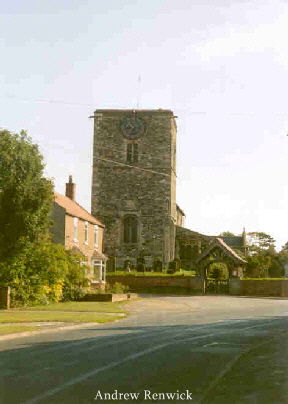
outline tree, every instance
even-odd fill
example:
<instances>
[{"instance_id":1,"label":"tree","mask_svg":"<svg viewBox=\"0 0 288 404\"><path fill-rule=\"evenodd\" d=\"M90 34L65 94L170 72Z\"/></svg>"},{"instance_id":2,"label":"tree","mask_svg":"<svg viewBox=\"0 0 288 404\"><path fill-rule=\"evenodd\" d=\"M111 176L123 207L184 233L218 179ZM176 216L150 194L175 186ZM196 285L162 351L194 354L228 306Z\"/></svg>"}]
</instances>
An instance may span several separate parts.
<instances>
[{"instance_id":1,"label":"tree","mask_svg":"<svg viewBox=\"0 0 288 404\"><path fill-rule=\"evenodd\" d=\"M246 266L245 275L249 277L253 277L257 278L258 277L267 278L268 276L268 270L272 263L272 259L270 256L255 254L247 258L247 262Z\"/></svg>"},{"instance_id":2,"label":"tree","mask_svg":"<svg viewBox=\"0 0 288 404\"><path fill-rule=\"evenodd\" d=\"M287 241L283 247L282 245L282 248L280 252L278 254L278 261L281 266L282 270L282 276L285 275L285 267L287 267L288 261L288 243Z\"/></svg>"},{"instance_id":3,"label":"tree","mask_svg":"<svg viewBox=\"0 0 288 404\"><path fill-rule=\"evenodd\" d=\"M252 254L264 254L268 252L270 256L271 255L276 254L275 247L275 240L269 235L263 232L249 232L251 233L247 233L247 244L250 246L249 249Z\"/></svg>"},{"instance_id":4,"label":"tree","mask_svg":"<svg viewBox=\"0 0 288 404\"><path fill-rule=\"evenodd\" d=\"M281 251L285 251L288 252L288 242L286 242L284 246L283 245Z\"/></svg>"},{"instance_id":5,"label":"tree","mask_svg":"<svg viewBox=\"0 0 288 404\"><path fill-rule=\"evenodd\" d=\"M214 262L208 267L207 276L208 278L217 279L215 280L221 279L225 279L229 278L229 272L227 267L225 263L218 262Z\"/></svg>"},{"instance_id":6,"label":"tree","mask_svg":"<svg viewBox=\"0 0 288 404\"><path fill-rule=\"evenodd\" d=\"M229 231L225 231L223 232L222 232L218 235L221 237L235 237L235 234Z\"/></svg>"},{"instance_id":7,"label":"tree","mask_svg":"<svg viewBox=\"0 0 288 404\"><path fill-rule=\"evenodd\" d=\"M82 295L84 287L88 285L88 281L85 275L85 269L88 270L87 266L82 263L83 257L69 250L59 244L55 244L48 240L41 240L41 242L27 243L18 255L7 265L0 262L0 284L8 284L11 288L11 302L14 307L19 306L33 304L47 304L51 302L62 300L72 300L76 299Z\"/></svg>"},{"instance_id":8,"label":"tree","mask_svg":"<svg viewBox=\"0 0 288 404\"><path fill-rule=\"evenodd\" d=\"M53 197L53 187L52 182L43 177L43 157L40 153L37 145L33 144L31 138L22 130L20 134L12 133L7 130L0 130L0 230L0 261L4 262L8 262L19 255L27 243L37 242L47 231L49 226Z\"/></svg>"}]
</instances>

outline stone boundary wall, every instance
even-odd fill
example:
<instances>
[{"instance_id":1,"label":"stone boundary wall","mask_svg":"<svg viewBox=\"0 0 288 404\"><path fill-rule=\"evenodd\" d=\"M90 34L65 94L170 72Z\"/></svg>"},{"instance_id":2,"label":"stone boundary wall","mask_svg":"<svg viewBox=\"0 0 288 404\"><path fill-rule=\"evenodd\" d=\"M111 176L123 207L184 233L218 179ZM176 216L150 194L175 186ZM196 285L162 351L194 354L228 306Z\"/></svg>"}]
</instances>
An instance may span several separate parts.
<instances>
[{"instance_id":1,"label":"stone boundary wall","mask_svg":"<svg viewBox=\"0 0 288 404\"><path fill-rule=\"evenodd\" d=\"M106 282L112 285L117 282L129 287L132 292L141 292L141 290L145 291L148 289L158 288L157 289L161 294L161 289L163 289L163 292L167 291L167 293L173 293L173 289L177 290L177 292L181 292L181 289L183 289L183 293L192 293L190 294L204 293L204 281L199 277L193 277L181 276L177 277L169 276L143 276L107 275Z\"/></svg>"},{"instance_id":2,"label":"stone boundary wall","mask_svg":"<svg viewBox=\"0 0 288 404\"><path fill-rule=\"evenodd\" d=\"M118 294L112 293L101 293L97 294L87 294L79 301L96 301L111 302L115 302L122 301L134 298L136 298L138 295L134 293L116 293Z\"/></svg>"},{"instance_id":3,"label":"stone boundary wall","mask_svg":"<svg viewBox=\"0 0 288 404\"><path fill-rule=\"evenodd\" d=\"M0 309L10 309L10 287L0 287Z\"/></svg>"},{"instance_id":4,"label":"stone boundary wall","mask_svg":"<svg viewBox=\"0 0 288 404\"><path fill-rule=\"evenodd\" d=\"M233 278L229 280L229 293L233 295L269 296L288 297L288 280L266 279L268 280L242 280L235 278L234 280Z\"/></svg>"}]
</instances>

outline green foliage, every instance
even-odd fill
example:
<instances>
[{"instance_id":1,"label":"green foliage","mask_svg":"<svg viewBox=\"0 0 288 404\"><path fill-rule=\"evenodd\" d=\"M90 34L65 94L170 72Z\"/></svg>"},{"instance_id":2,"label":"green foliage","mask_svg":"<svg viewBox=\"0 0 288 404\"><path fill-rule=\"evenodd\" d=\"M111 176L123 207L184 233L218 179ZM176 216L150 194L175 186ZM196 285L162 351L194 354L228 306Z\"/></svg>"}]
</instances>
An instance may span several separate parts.
<instances>
[{"instance_id":1,"label":"green foliage","mask_svg":"<svg viewBox=\"0 0 288 404\"><path fill-rule=\"evenodd\" d=\"M269 268L272 263L272 259L271 256L267 255L256 254L247 258L246 270L245 271L245 276L250 277L259 278L264 277L268 277L268 272Z\"/></svg>"},{"instance_id":2,"label":"green foliage","mask_svg":"<svg viewBox=\"0 0 288 404\"><path fill-rule=\"evenodd\" d=\"M223 232L222 232L218 235L221 237L236 237L235 234L229 231L225 231Z\"/></svg>"},{"instance_id":3,"label":"green foliage","mask_svg":"<svg viewBox=\"0 0 288 404\"><path fill-rule=\"evenodd\" d=\"M0 153L1 157L0 168L0 262L11 262L11 259L18 255L25 248L27 243L37 242L48 229L53 198L53 186L51 182L43 177L43 168L44 170L43 158L38 149L37 145L33 144L31 140L23 130L20 134L12 133L6 130L0 130Z\"/></svg>"},{"instance_id":4,"label":"green foliage","mask_svg":"<svg viewBox=\"0 0 288 404\"><path fill-rule=\"evenodd\" d=\"M52 301L57 301L62 298L71 299L81 294L81 287L85 286L86 278L79 258L69 252L62 246L54 244L47 240L46 235L51 224L51 218L52 203L54 198L52 182L43 177L43 158L37 147L23 130L20 134L12 133L6 130L0 130L0 230L0 286L11 286L11 297L14 305L47 304Z\"/></svg>"},{"instance_id":5,"label":"green foliage","mask_svg":"<svg viewBox=\"0 0 288 404\"><path fill-rule=\"evenodd\" d=\"M85 294L84 288L88 286L88 281L85 275L85 270L86 266L81 263L81 258L83 257L78 256L73 252L65 250L67 259L68 269L65 277L63 285L62 296L62 301L78 300L82 298Z\"/></svg>"},{"instance_id":6,"label":"green foliage","mask_svg":"<svg viewBox=\"0 0 288 404\"><path fill-rule=\"evenodd\" d=\"M271 264L268 269L269 277L272 278L277 278L283 276L285 271L283 265L282 265L280 260L279 255L275 257L272 257L272 261Z\"/></svg>"},{"instance_id":7,"label":"green foliage","mask_svg":"<svg viewBox=\"0 0 288 404\"><path fill-rule=\"evenodd\" d=\"M68 251L61 245L54 244L49 241L44 241L37 243L28 243L18 256L9 263L0 263L0 285L11 285L11 299L14 306L26 306L30 304L49 304L49 302L55 302L63 299L68 300L72 300L80 295L83 287L87 286L87 280L85 276L85 267L81 263L81 258L74 253Z\"/></svg>"},{"instance_id":8,"label":"green foliage","mask_svg":"<svg viewBox=\"0 0 288 404\"><path fill-rule=\"evenodd\" d=\"M223 263L217 262L210 264L207 272L207 276L208 278L217 279L225 279L229 278L229 272L227 266Z\"/></svg>"},{"instance_id":9,"label":"green foliage","mask_svg":"<svg viewBox=\"0 0 288 404\"><path fill-rule=\"evenodd\" d=\"M104 293L127 293L129 290L128 286L124 285L119 282L115 282L113 285L107 284Z\"/></svg>"},{"instance_id":10,"label":"green foliage","mask_svg":"<svg viewBox=\"0 0 288 404\"><path fill-rule=\"evenodd\" d=\"M281 252L284 251L282 252L287 251L288 253L288 243L287 241L284 246L282 246Z\"/></svg>"},{"instance_id":11,"label":"green foliage","mask_svg":"<svg viewBox=\"0 0 288 404\"><path fill-rule=\"evenodd\" d=\"M285 246L281 248L283 249L278 253L278 261L281 266L283 271L283 276L285 271L284 269L284 266L288 264L288 248L287 250Z\"/></svg>"},{"instance_id":12,"label":"green foliage","mask_svg":"<svg viewBox=\"0 0 288 404\"><path fill-rule=\"evenodd\" d=\"M247 238L246 236L247 244L250 246L249 249L252 254L260 254L269 252L270 255L276 254L275 247L275 240L269 235L263 232L249 232L251 233L247 233Z\"/></svg>"}]
</instances>

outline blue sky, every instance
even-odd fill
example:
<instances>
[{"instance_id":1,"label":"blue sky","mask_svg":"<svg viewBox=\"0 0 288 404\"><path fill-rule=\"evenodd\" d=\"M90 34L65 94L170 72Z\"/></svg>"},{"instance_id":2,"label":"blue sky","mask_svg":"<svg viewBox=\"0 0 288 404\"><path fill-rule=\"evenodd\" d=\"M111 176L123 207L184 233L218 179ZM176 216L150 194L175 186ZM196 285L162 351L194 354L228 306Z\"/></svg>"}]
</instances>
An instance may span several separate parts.
<instances>
[{"instance_id":1,"label":"blue sky","mask_svg":"<svg viewBox=\"0 0 288 404\"><path fill-rule=\"evenodd\" d=\"M177 170L178 174L177 201L186 214L186 227L207 234L217 234L227 230L240 234L244 226L248 231L262 231L272 235L280 248L288 239L288 192L287 188L288 150L287 74L288 70L287 27L288 7L287 1L263 0L260 5L255 2L242 0L125 0L61 0L12 0L0 4L0 24L2 32L0 41L1 61L0 79L1 127L14 131L25 129L39 146L46 163L46 176L55 178L55 189L62 193L70 173L77 184L77 201L89 210L92 161L93 122L88 118L96 108L136 108L138 102L141 108L171 108L178 117ZM138 76L141 76L141 90L138 89Z\"/></svg>"}]
</instances>

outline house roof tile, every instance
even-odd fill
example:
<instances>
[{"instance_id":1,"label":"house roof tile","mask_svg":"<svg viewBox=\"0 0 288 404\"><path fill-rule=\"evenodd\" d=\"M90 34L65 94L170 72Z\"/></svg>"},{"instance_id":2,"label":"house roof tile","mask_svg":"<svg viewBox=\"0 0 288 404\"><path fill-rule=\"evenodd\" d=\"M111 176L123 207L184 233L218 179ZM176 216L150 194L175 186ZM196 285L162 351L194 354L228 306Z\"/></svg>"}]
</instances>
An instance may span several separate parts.
<instances>
[{"instance_id":1,"label":"house roof tile","mask_svg":"<svg viewBox=\"0 0 288 404\"><path fill-rule=\"evenodd\" d=\"M93 224L98 225L105 228L104 224L97 219L93 216L76 202L65 196L57 193L56 192L54 193L55 197L55 202L60 206L66 210L66 213L74 217L76 217L89 222Z\"/></svg>"}]
</instances>

